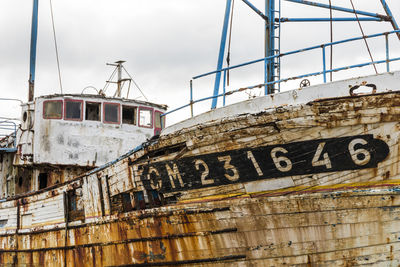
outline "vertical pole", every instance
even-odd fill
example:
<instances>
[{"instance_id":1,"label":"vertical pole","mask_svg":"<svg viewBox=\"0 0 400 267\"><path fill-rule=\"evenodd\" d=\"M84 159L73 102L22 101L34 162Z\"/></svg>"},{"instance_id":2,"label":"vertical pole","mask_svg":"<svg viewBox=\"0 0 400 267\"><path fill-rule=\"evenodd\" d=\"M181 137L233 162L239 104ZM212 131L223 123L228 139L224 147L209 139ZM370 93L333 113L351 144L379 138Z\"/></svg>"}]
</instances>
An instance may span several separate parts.
<instances>
[{"instance_id":1,"label":"vertical pole","mask_svg":"<svg viewBox=\"0 0 400 267\"><path fill-rule=\"evenodd\" d=\"M32 17L31 34L30 55L30 66L29 83L28 102L33 101L34 97L34 84L35 78L36 56L37 35L38 21L38 1L40 0L33 0L33 8Z\"/></svg>"},{"instance_id":2,"label":"vertical pole","mask_svg":"<svg viewBox=\"0 0 400 267\"><path fill-rule=\"evenodd\" d=\"M389 42L388 35L386 32L385 36L386 50L386 62L387 72L390 72L390 63L389 59L390 61L389 50Z\"/></svg>"},{"instance_id":3,"label":"vertical pole","mask_svg":"<svg viewBox=\"0 0 400 267\"><path fill-rule=\"evenodd\" d=\"M268 10L269 6L269 1L271 0L265 0L265 15L267 16L267 20L265 22L265 47L264 56L266 57L268 56L269 38L269 29L268 25L269 21L269 14ZM268 62L267 58L264 62L264 83L266 84L268 81ZM265 85L264 91L266 92L263 94L267 95L268 93L268 85Z\"/></svg>"},{"instance_id":4,"label":"vertical pole","mask_svg":"<svg viewBox=\"0 0 400 267\"><path fill-rule=\"evenodd\" d=\"M225 47L227 34L229 23L231 6L232 0L227 0L226 3L226 8L225 13L224 22L221 39L219 54L217 66L217 70L221 70L222 69L224 53L225 53ZM214 87L214 91L213 96L217 96L219 92L220 81L221 77L221 71L217 72ZM212 99L212 104L211 109L215 109L217 105L217 97L216 97Z\"/></svg>"},{"instance_id":5,"label":"vertical pole","mask_svg":"<svg viewBox=\"0 0 400 267\"><path fill-rule=\"evenodd\" d=\"M265 14L267 14L268 18L265 25L265 57L269 57L275 55L275 25L274 27L275 19L275 0L266 0L266 9ZM274 64L275 60L273 57L273 59L269 59L265 61L265 65L264 70L265 71L264 82L266 83L274 81L275 72L275 68ZM275 85L274 84L270 84L265 87L265 95L274 93L274 89Z\"/></svg>"},{"instance_id":6,"label":"vertical pole","mask_svg":"<svg viewBox=\"0 0 400 267\"><path fill-rule=\"evenodd\" d=\"M386 4L386 0L381 0L382 5L386 13L390 18L391 23L394 30L399 30L399 27L387 3ZM400 40L400 33L396 33L399 40Z\"/></svg>"},{"instance_id":7,"label":"vertical pole","mask_svg":"<svg viewBox=\"0 0 400 267\"><path fill-rule=\"evenodd\" d=\"M326 75L326 56L325 45L322 45L323 62L323 78L325 84L327 82Z\"/></svg>"},{"instance_id":8,"label":"vertical pole","mask_svg":"<svg viewBox=\"0 0 400 267\"><path fill-rule=\"evenodd\" d=\"M223 84L223 106L225 106L226 97L225 92L226 94L226 78L227 72L225 69L224 73Z\"/></svg>"},{"instance_id":9,"label":"vertical pole","mask_svg":"<svg viewBox=\"0 0 400 267\"><path fill-rule=\"evenodd\" d=\"M191 113L191 117L193 117L193 83L191 79L190 82L190 103Z\"/></svg>"},{"instance_id":10,"label":"vertical pole","mask_svg":"<svg viewBox=\"0 0 400 267\"><path fill-rule=\"evenodd\" d=\"M117 66L118 74L117 89L117 97L121 97L121 87L122 71L122 63L116 63L118 64Z\"/></svg>"},{"instance_id":11,"label":"vertical pole","mask_svg":"<svg viewBox=\"0 0 400 267\"><path fill-rule=\"evenodd\" d=\"M279 14L278 12L279 17L278 28L278 43L277 54L279 54L281 53L280 49L281 45L281 38L280 40L281 34L281 0L279 0L279 4L278 9L279 7ZM280 80L281 78L281 57L280 57L276 59L278 64L277 69L277 79ZM281 88L281 84L279 81L278 86L278 91L279 93Z\"/></svg>"}]
</instances>

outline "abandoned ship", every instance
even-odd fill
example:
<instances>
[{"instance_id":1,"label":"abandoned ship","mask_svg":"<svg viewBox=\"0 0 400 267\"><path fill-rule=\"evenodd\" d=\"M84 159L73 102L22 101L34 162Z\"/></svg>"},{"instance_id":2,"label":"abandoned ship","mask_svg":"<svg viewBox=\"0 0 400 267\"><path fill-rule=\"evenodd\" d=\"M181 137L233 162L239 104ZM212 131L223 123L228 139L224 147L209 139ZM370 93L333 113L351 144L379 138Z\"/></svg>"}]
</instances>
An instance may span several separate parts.
<instances>
[{"instance_id":1,"label":"abandoned ship","mask_svg":"<svg viewBox=\"0 0 400 267\"><path fill-rule=\"evenodd\" d=\"M1 139L0 158L0 266L323 266L398 266L400 262L400 173L399 156L400 110L399 71L390 71L390 63L400 59L389 55L389 36L400 39L400 31L386 1L381 2L385 15L303 0L286 0L291 2L353 14L356 17L315 19L308 21L383 21L392 24L392 31L327 43L280 54L277 34L282 22L300 20L280 17L280 1L267 0L265 14L247 0L241 0L266 22L266 56L258 60L223 68L225 45L232 7L232 0L227 1L217 70L193 78L216 75L214 94L206 99L190 100L189 105L167 112L167 106L148 102L101 95L75 95L67 94L33 97L34 76L31 68L29 102L22 104L21 123L14 126L5 120L5 125L15 127L12 133ZM325 49L338 44L383 37L386 43L386 59L331 69L326 66ZM316 49L323 51L323 71L289 78L280 77L280 58ZM265 83L219 93L220 80L230 70L258 62L265 62ZM388 72L326 83L328 73L385 63ZM213 100L211 110L165 128L165 117L182 108L192 108L198 101ZM266 95L217 108L217 99L256 87L265 87ZM324 84L309 86L309 80L302 80L300 88L279 93L279 84L288 80L301 79L321 74ZM33 26L35 22L38 1L34 0ZM35 34L31 53L35 53Z\"/></svg>"}]
</instances>

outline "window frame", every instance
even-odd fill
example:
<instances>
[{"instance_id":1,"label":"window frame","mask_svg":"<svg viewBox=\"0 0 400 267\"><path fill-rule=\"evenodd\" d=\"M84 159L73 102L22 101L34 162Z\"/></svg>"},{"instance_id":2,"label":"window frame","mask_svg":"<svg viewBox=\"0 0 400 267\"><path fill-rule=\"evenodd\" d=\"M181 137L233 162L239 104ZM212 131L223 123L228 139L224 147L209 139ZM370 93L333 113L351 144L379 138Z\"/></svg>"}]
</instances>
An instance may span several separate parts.
<instances>
[{"instance_id":1,"label":"window frame","mask_svg":"<svg viewBox=\"0 0 400 267\"><path fill-rule=\"evenodd\" d=\"M121 110L120 106L121 107L120 103L108 102L103 102L103 118L102 122L106 124L114 124L118 125L121 124ZM105 110L106 112L105 106L108 105L113 105L118 106L118 122L112 122L106 121Z\"/></svg>"},{"instance_id":2,"label":"window frame","mask_svg":"<svg viewBox=\"0 0 400 267\"><path fill-rule=\"evenodd\" d=\"M64 120L73 121L82 121L83 119L83 112L84 114L83 107L83 100L75 99L64 99L64 117L63 115ZM79 119L67 118L67 106L66 102L79 102L81 105L81 112L80 117Z\"/></svg>"},{"instance_id":3,"label":"window frame","mask_svg":"<svg viewBox=\"0 0 400 267\"><path fill-rule=\"evenodd\" d=\"M142 106L139 106L138 113L138 126L144 128L152 129L154 125L154 108ZM150 126L142 125L141 126L140 111L142 110L149 110L151 113L151 124Z\"/></svg>"},{"instance_id":4,"label":"window frame","mask_svg":"<svg viewBox=\"0 0 400 267\"><path fill-rule=\"evenodd\" d=\"M121 112L122 110L121 119L121 124L125 125L129 125L138 126L139 124L139 107L135 105L121 105ZM124 107L133 108L131 109L136 109L135 119L134 124L124 123L123 122L123 111Z\"/></svg>"},{"instance_id":5,"label":"window frame","mask_svg":"<svg viewBox=\"0 0 400 267\"><path fill-rule=\"evenodd\" d=\"M154 127L156 128L155 124L157 123L155 123L156 119L156 114L159 113L160 115L160 121L161 127L156 129L164 129L165 127L165 116L163 116L161 117L162 114L164 114L164 112L157 110L155 110L154 113Z\"/></svg>"},{"instance_id":6,"label":"window frame","mask_svg":"<svg viewBox=\"0 0 400 267\"><path fill-rule=\"evenodd\" d=\"M90 101L85 101L85 121L97 122L101 123L103 119L102 116L103 115L102 108L102 102ZM99 106L99 118L100 116L99 120L88 120L86 119L87 103L92 104L98 104Z\"/></svg>"},{"instance_id":7,"label":"window frame","mask_svg":"<svg viewBox=\"0 0 400 267\"><path fill-rule=\"evenodd\" d=\"M64 105L63 100L59 99L57 100L47 100L43 101L43 110L42 115L43 119L48 119L61 120L63 119L64 111ZM59 117L46 117L45 114L45 106L47 102L61 102L62 107L61 108L61 116Z\"/></svg>"},{"instance_id":8,"label":"window frame","mask_svg":"<svg viewBox=\"0 0 400 267\"><path fill-rule=\"evenodd\" d=\"M165 127L165 116L163 116L161 117L162 114L164 114L164 112L158 110L154 110L154 134L155 136L158 130L160 131L161 134L161 132ZM161 123L160 127L156 127L156 120L157 114L160 114L160 125Z\"/></svg>"}]
</instances>

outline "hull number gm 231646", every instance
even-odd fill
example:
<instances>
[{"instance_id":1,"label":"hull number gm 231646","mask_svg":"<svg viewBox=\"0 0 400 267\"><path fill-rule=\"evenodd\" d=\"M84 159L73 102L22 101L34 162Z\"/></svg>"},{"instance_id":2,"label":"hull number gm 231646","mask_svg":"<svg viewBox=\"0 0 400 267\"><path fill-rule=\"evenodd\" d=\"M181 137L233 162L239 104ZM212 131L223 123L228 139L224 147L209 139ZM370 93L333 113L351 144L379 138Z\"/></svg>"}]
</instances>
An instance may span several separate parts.
<instances>
[{"instance_id":1,"label":"hull number gm 231646","mask_svg":"<svg viewBox=\"0 0 400 267\"><path fill-rule=\"evenodd\" d=\"M379 162L383 161L389 155L389 147L385 142L379 139L374 139L372 135L362 135L337 138L314 140L276 145L264 146L253 148L233 150L174 160L134 166L134 175L140 176L141 180L147 182L152 189L164 192L171 192L219 185L296 175L301 175L369 168L375 168Z\"/></svg>"}]
</instances>

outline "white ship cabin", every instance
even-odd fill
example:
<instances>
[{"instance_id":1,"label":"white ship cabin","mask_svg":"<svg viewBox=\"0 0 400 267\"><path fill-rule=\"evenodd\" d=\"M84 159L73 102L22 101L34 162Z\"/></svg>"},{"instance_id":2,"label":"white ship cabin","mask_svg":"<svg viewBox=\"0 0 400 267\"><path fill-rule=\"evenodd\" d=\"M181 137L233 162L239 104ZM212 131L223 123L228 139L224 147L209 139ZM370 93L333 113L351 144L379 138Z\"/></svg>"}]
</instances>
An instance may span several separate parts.
<instances>
[{"instance_id":1,"label":"white ship cabin","mask_svg":"<svg viewBox=\"0 0 400 267\"><path fill-rule=\"evenodd\" d=\"M13 134L1 140L0 145L0 196L4 198L27 192L43 189L69 180L89 170L115 159L160 133L165 123L161 115L166 111L167 106L142 101L107 97L99 95L50 95L36 98L34 102L22 104L22 114L21 123L16 132L15 139Z\"/></svg>"}]
</instances>

